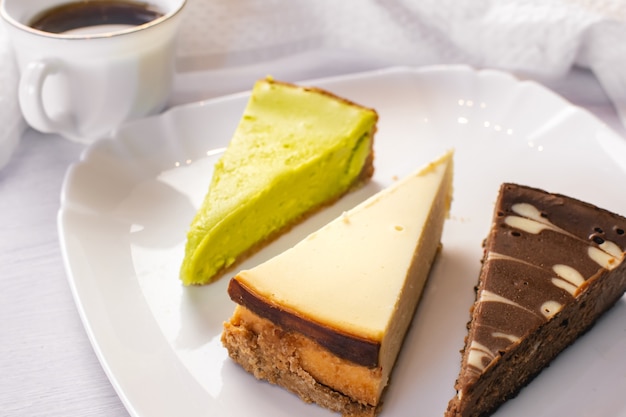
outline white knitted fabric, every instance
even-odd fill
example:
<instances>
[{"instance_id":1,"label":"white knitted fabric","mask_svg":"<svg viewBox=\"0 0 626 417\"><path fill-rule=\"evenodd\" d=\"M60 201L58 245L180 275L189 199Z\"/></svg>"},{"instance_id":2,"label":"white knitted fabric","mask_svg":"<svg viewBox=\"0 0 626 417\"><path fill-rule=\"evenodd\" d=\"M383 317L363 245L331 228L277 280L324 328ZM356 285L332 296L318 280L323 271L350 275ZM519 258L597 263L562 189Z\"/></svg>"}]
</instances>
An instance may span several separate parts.
<instances>
[{"instance_id":1,"label":"white knitted fabric","mask_svg":"<svg viewBox=\"0 0 626 417\"><path fill-rule=\"evenodd\" d=\"M536 77L561 77L575 64L591 69L614 102L626 126L626 2L622 0L391 0L387 1L371 0L264 0L238 0L220 1L188 0L187 19L181 34L180 67L184 70L199 70L250 65L316 49L336 49L373 56L394 65L413 65L463 63L478 67L491 67Z\"/></svg>"},{"instance_id":2,"label":"white knitted fabric","mask_svg":"<svg viewBox=\"0 0 626 417\"><path fill-rule=\"evenodd\" d=\"M392 65L414 65L462 63L478 67L498 68L533 77L561 77L575 65L587 67L594 72L626 124L626 2L622 0L376 0L234 0L222 1L188 0L179 43L178 70L189 74L193 72L232 71L313 51L335 51L330 56L340 57L343 52ZM17 75L7 62L6 39L0 30L0 100L3 110L0 114L0 165L13 138L7 139L11 129L6 129L16 117L15 90Z\"/></svg>"}]
</instances>

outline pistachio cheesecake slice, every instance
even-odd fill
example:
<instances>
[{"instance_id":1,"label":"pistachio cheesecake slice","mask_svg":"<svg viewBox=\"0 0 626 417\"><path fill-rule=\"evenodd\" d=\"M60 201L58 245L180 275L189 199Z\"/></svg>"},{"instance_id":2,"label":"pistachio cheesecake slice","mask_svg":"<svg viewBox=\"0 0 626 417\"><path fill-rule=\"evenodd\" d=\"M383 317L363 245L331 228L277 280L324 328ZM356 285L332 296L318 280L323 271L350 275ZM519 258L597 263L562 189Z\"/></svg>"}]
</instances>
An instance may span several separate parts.
<instances>
[{"instance_id":1,"label":"pistachio cheesecake slice","mask_svg":"<svg viewBox=\"0 0 626 417\"><path fill-rule=\"evenodd\" d=\"M495 208L492 227L486 240L483 262L463 353L460 373L455 386L457 394L449 403L445 417L469 417L488 416L503 403L514 396L564 349L591 327L600 316L620 299L626 290L626 218L569 197L515 184L502 184Z\"/></svg>"},{"instance_id":2,"label":"pistachio cheesecake slice","mask_svg":"<svg viewBox=\"0 0 626 417\"><path fill-rule=\"evenodd\" d=\"M231 358L256 377L284 387L302 398L347 416L375 416L380 409L383 393L438 251L445 219L448 215L452 197L453 156L450 152L380 192L310 235L289 250L249 270L240 271L229 283L228 294L237 304L233 316L225 323L222 338Z\"/></svg>"},{"instance_id":3,"label":"pistachio cheesecake slice","mask_svg":"<svg viewBox=\"0 0 626 417\"><path fill-rule=\"evenodd\" d=\"M368 180L373 173L373 141L378 117L376 112L321 89L301 87L267 78L257 82L229 146L216 165L208 192L190 226L180 276L185 285L209 283L219 274L319 207L332 203L351 189Z\"/></svg>"}]
</instances>

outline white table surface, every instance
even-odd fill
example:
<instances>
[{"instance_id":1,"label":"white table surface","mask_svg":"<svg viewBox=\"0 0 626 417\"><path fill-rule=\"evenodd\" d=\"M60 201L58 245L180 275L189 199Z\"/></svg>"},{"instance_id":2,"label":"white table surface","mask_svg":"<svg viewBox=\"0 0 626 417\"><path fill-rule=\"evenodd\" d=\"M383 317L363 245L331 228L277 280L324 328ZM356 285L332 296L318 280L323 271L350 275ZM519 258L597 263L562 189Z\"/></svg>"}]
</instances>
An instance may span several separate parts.
<instances>
[{"instance_id":1,"label":"white table surface","mask_svg":"<svg viewBox=\"0 0 626 417\"><path fill-rule=\"evenodd\" d=\"M84 147L54 135L44 135L29 129L25 133L11 161L0 173L0 416L129 416L105 375L92 349L77 312L67 281L58 239L56 219L62 183L68 166L79 159ZM253 79L264 76L266 67L260 66L243 72L231 71L226 72L184 73L178 79L172 103L187 102L245 89ZM575 104L587 109L616 130L626 141L626 132L620 124L610 103L593 76L588 71L575 69L567 77L545 84ZM281 78L293 81L380 67L382 63L359 59L339 60L335 57L326 61L297 56L285 59L279 65L273 67Z\"/></svg>"}]
</instances>

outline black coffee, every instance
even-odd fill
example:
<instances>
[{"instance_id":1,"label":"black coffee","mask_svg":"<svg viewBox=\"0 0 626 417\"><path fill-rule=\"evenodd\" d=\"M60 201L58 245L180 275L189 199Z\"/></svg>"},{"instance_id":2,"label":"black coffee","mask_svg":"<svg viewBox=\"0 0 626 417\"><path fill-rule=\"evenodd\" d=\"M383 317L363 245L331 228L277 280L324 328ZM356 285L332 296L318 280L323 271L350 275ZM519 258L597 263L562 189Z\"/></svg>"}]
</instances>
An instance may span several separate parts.
<instances>
[{"instance_id":1,"label":"black coffee","mask_svg":"<svg viewBox=\"0 0 626 417\"><path fill-rule=\"evenodd\" d=\"M33 19L28 26L43 31L53 33L61 33L77 29L103 25L121 25L138 26L149 22L164 15L150 4L128 0L93 0L91 1L78 1L60 5L45 11Z\"/></svg>"}]
</instances>

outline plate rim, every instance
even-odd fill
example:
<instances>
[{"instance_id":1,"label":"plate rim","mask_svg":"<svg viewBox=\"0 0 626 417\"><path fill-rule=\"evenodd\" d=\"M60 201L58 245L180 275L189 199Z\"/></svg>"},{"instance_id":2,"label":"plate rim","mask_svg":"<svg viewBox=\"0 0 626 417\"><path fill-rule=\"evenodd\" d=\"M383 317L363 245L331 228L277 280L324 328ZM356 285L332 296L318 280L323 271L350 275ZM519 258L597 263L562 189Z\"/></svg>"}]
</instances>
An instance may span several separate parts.
<instances>
[{"instance_id":1,"label":"plate rim","mask_svg":"<svg viewBox=\"0 0 626 417\"><path fill-rule=\"evenodd\" d=\"M120 385L116 374L111 368L107 355L98 341L92 321L84 307L77 285L79 277L74 276L75 272L68 252L67 231L64 227L64 217L75 210L85 210L76 206L69 196L77 171L81 166L88 165L93 157L102 147L119 138L119 133L130 127L156 120L195 108L210 105L216 105L249 96L251 91L244 91L227 95L175 106L160 114L131 122L121 127L114 137L105 139L97 142L83 150L78 161L69 166L64 177L61 190L60 207L57 213L57 228L64 266L68 283L83 326L100 364L119 398L132 416L143 416L136 410L132 400ZM609 139L622 138L616 132L586 109L576 105L534 80L522 80L510 73L494 69L476 69L467 65L436 65L432 66L418 67L399 66L327 77L316 78L295 83L313 85L335 83L347 80L363 79L373 77L382 77L400 73L414 74L435 73L460 74L478 76L496 76L513 83L523 83L535 86L542 90L542 93L560 101L563 105L573 107L592 117L595 121L614 135L608 134ZM626 143L613 141L611 146L626 155Z\"/></svg>"}]
</instances>

